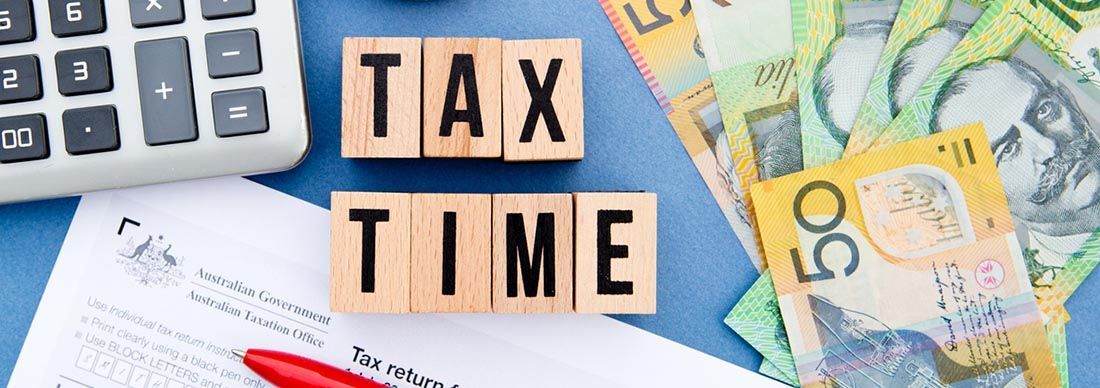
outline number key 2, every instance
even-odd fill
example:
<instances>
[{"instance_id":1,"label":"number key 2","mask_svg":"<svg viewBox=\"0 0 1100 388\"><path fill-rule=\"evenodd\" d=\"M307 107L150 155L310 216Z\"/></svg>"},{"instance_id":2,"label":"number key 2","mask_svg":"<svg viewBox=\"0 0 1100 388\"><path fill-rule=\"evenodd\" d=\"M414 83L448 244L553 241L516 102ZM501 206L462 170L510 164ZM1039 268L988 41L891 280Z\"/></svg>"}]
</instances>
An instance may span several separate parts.
<instances>
[{"instance_id":1,"label":"number key 2","mask_svg":"<svg viewBox=\"0 0 1100 388\"><path fill-rule=\"evenodd\" d=\"M32 55L14 57L0 58L0 104L10 103L40 99L42 95L42 89L40 75L39 61L37 57Z\"/></svg>"}]
</instances>

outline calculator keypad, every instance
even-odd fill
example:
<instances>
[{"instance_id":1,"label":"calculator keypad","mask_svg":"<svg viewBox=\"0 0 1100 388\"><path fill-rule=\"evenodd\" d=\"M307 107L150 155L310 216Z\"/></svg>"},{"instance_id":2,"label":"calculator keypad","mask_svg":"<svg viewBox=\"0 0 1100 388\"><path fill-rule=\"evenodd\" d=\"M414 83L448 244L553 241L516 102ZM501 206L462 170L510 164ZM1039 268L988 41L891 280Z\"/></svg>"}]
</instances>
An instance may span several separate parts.
<instances>
[{"instance_id":1,"label":"calculator keypad","mask_svg":"<svg viewBox=\"0 0 1100 388\"><path fill-rule=\"evenodd\" d=\"M0 163L10 163L44 159L49 156L48 137L45 118L41 113L28 115L0 118Z\"/></svg>"},{"instance_id":2,"label":"calculator keypad","mask_svg":"<svg viewBox=\"0 0 1100 388\"><path fill-rule=\"evenodd\" d=\"M210 78L221 78L255 74L261 72L262 68L259 46L258 35L255 30L248 29L242 30L212 33L206 35L206 54Z\"/></svg>"},{"instance_id":3,"label":"calculator keypad","mask_svg":"<svg viewBox=\"0 0 1100 388\"><path fill-rule=\"evenodd\" d=\"M129 0L132 26L141 28L158 26L181 23L184 21L184 13L182 0Z\"/></svg>"},{"instance_id":4,"label":"calculator keypad","mask_svg":"<svg viewBox=\"0 0 1100 388\"><path fill-rule=\"evenodd\" d=\"M113 87L112 71L109 50L104 47L89 48L72 50L58 52L55 57L59 92L65 96L71 96L94 93L109 92Z\"/></svg>"},{"instance_id":5,"label":"calculator keypad","mask_svg":"<svg viewBox=\"0 0 1100 388\"><path fill-rule=\"evenodd\" d=\"M5 1L0 1L0 45L4 44L29 41L35 38L34 18L30 0L9 0Z\"/></svg>"},{"instance_id":6,"label":"calculator keypad","mask_svg":"<svg viewBox=\"0 0 1100 388\"><path fill-rule=\"evenodd\" d=\"M103 6L103 0L49 0L50 19L52 31L55 36L66 37L98 33L103 32L106 28L106 21Z\"/></svg>"},{"instance_id":7,"label":"calculator keypad","mask_svg":"<svg viewBox=\"0 0 1100 388\"><path fill-rule=\"evenodd\" d=\"M255 5L254 0L202 0L201 4L203 17L208 20L242 16L250 15L255 12Z\"/></svg>"},{"instance_id":8,"label":"calculator keypad","mask_svg":"<svg viewBox=\"0 0 1100 388\"><path fill-rule=\"evenodd\" d=\"M135 43L139 94L146 143L152 146L192 141L198 139L196 113L192 85L191 70L187 40L182 37L156 40Z\"/></svg>"},{"instance_id":9,"label":"calculator keypad","mask_svg":"<svg viewBox=\"0 0 1100 388\"><path fill-rule=\"evenodd\" d=\"M0 58L0 104L19 102L40 99L42 95L39 61L37 56L30 55L16 57Z\"/></svg>"},{"instance_id":10,"label":"calculator keypad","mask_svg":"<svg viewBox=\"0 0 1100 388\"><path fill-rule=\"evenodd\" d=\"M120 148L118 123L116 108L112 106L93 107L67 110L63 114L62 118L64 130L66 151L73 155L82 155L116 150Z\"/></svg>"}]
</instances>

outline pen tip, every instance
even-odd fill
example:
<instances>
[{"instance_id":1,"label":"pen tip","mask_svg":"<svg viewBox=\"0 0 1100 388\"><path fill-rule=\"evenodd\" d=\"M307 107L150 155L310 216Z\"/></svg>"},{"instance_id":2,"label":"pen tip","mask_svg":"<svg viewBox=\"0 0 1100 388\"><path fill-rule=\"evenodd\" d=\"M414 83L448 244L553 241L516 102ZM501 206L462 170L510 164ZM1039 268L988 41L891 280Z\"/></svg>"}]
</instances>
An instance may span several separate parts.
<instances>
[{"instance_id":1,"label":"pen tip","mask_svg":"<svg viewBox=\"0 0 1100 388\"><path fill-rule=\"evenodd\" d=\"M246 351L241 350L237 349L233 349L232 352L233 354L242 359L245 357L246 353Z\"/></svg>"}]
</instances>

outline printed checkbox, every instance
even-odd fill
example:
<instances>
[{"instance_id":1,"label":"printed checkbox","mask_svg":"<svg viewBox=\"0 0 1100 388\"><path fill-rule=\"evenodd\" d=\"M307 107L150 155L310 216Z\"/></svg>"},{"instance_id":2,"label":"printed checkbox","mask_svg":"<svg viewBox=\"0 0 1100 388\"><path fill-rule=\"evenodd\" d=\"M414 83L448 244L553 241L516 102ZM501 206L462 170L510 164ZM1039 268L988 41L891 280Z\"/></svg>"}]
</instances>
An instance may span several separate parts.
<instances>
[{"instance_id":1,"label":"printed checkbox","mask_svg":"<svg viewBox=\"0 0 1100 388\"><path fill-rule=\"evenodd\" d=\"M110 378L113 381L120 384L125 384L129 381L130 374L133 368L133 365L129 363L124 361L118 360Z\"/></svg>"},{"instance_id":2,"label":"printed checkbox","mask_svg":"<svg viewBox=\"0 0 1100 388\"><path fill-rule=\"evenodd\" d=\"M167 388L186 388L185 384L181 382L173 380L172 380L168 382L168 384Z\"/></svg>"},{"instance_id":3,"label":"printed checkbox","mask_svg":"<svg viewBox=\"0 0 1100 388\"><path fill-rule=\"evenodd\" d=\"M153 373L148 382L147 388L167 388L166 386L169 379L165 376Z\"/></svg>"},{"instance_id":4,"label":"printed checkbox","mask_svg":"<svg viewBox=\"0 0 1100 388\"><path fill-rule=\"evenodd\" d=\"M114 365L115 361L116 361L115 357L105 353L100 353L92 372L102 377L107 378L109 377Z\"/></svg>"},{"instance_id":5,"label":"printed checkbox","mask_svg":"<svg viewBox=\"0 0 1100 388\"><path fill-rule=\"evenodd\" d=\"M145 388L149 380L151 373L150 371L140 367L135 367L131 373L130 380L128 386L131 388Z\"/></svg>"},{"instance_id":6,"label":"printed checkbox","mask_svg":"<svg viewBox=\"0 0 1100 388\"><path fill-rule=\"evenodd\" d=\"M85 346L83 346L78 356L75 364L78 368L89 371L92 371L95 365L95 361L97 357L99 352L95 350Z\"/></svg>"}]
</instances>

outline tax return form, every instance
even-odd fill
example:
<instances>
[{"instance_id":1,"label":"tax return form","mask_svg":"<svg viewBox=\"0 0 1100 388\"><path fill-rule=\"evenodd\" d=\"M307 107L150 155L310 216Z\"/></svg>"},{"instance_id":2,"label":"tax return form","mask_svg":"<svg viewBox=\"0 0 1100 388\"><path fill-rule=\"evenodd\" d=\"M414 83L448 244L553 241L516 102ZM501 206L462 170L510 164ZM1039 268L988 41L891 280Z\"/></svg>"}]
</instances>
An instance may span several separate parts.
<instances>
[{"instance_id":1,"label":"tax return form","mask_svg":"<svg viewBox=\"0 0 1100 388\"><path fill-rule=\"evenodd\" d=\"M347 314L329 312L329 211L242 178L220 178L89 194L82 198L12 375L9 387L271 387L241 364L231 349L262 348L281 350L324 361L396 387L451 388L474 387L525 387L774 386L777 382L603 315L408 314L404 315Z\"/></svg>"}]
</instances>

